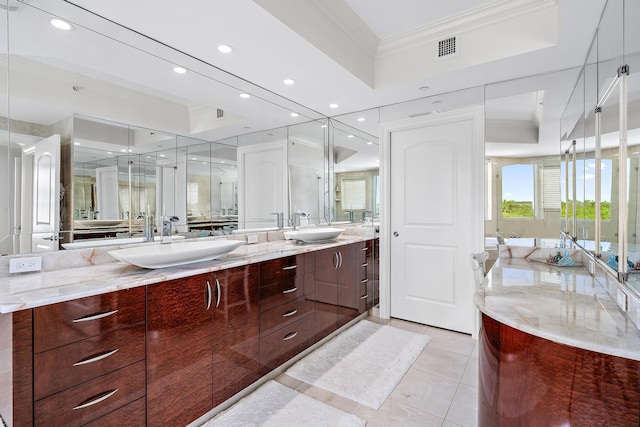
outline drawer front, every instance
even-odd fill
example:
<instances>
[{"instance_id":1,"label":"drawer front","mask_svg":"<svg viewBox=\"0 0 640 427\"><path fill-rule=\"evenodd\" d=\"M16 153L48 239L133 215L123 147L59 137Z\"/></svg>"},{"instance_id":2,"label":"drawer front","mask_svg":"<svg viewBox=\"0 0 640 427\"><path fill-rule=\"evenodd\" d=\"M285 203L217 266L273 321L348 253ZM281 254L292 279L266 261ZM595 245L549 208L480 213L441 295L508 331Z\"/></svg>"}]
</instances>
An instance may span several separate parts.
<instances>
[{"instance_id":1,"label":"drawer front","mask_svg":"<svg viewBox=\"0 0 640 427\"><path fill-rule=\"evenodd\" d=\"M35 402L35 426L79 426L85 424L143 397L145 393L145 365L143 360L134 364L74 387L41 400Z\"/></svg>"},{"instance_id":2,"label":"drawer front","mask_svg":"<svg viewBox=\"0 0 640 427\"><path fill-rule=\"evenodd\" d=\"M123 407L95 420L85 425L85 427L123 426L129 426L133 427L140 426L145 426L146 422L146 406L145 399L141 398Z\"/></svg>"},{"instance_id":3,"label":"drawer front","mask_svg":"<svg viewBox=\"0 0 640 427\"><path fill-rule=\"evenodd\" d=\"M34 309L34 349L36 353L102 334L138 323L143 322L145 318L145 287L138 287L128 290L121 291L40 307Z\"/></svg>"},{"instance_id":4,"label":"drawer front","mask_svg":"<svg viewBox=\"0 0 640 427\"><path fill-rule=\"evenodd\" d=\"M296 300L283 304L279 305L260 314L260 336L265 336L285 326L295 322L313 312L314 306L313 302L302 297Z\"/></svg>"},{"instance_id":5,"label":"drawer front","mask_svg":"<svg viewBox=\"0 0 640 427\"><path fill-rule=\"evenodd\" d=\"M280 258L264 262L260 264L260 278L261 286L266 286L270 284L294 278L294 277L303 275L305 271L305 258L304 253L300 255L292 256Z\"/></svg>"},{"instance_id":6,"label":"drawer front","mask_svg":"<svg viewBox=\"0 0 640 427\"><path fill-rule=\"evenodd\" d=\"M305 295L305 276L299 276L286 279L284 279L279 282L260 287L260 311L263 312L274 307L297 299Z\"/></svg>"},{"instance_id":7,"label":"drawer front","mask_svg":"<svg viewBox=\"0 0 640 427\"><path fill-rule=\"evenodd\" d=\"M112 332L54 349L49 351L36 354L34 358L34 368L36 380L34 386L34 399L38 400L65 389L144 359L145 355L145 326L144 324Z\"/></svg>"},{"instance_id":8,"label":"drawer front","mask_svg":"<svg viewBox=\"0 0 640 427\"><path fill-rule=\"evenodd\" d=\"M357 247L355 248L356 252L356 259L357 265L362 265L360 264L366 263L367 257L369 250L366 240L362 242L359 242L355 244L353 244Z\"/></svg>"},{"instance_id":9,"label":"drawer front","mask_svg":"<svg viewBox=\"0 0 640 427\"><path fill-rule=\"evenodd\" d=\"M312 345L315 341L314 324L314 316L307 316L298 321L286 326L267 336L261 339L260 344L260 358L262 370L262 374L271 371Z\"/></svg>"}]
</instances>

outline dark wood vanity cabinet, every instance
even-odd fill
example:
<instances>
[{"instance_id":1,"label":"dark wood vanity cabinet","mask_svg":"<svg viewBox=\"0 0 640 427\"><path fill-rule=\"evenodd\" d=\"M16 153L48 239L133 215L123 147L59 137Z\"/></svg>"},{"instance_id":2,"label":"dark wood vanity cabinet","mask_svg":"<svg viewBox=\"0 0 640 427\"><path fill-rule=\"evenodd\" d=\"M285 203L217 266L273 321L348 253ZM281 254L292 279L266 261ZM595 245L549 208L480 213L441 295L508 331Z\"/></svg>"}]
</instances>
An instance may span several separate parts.
<instances>
[{"instance_id":1,"label":"dark wood vanity cabinet","mask_svg":"<svg viewBox=\"0 0 640 427\"><path fill-rule=\"evenodd\" d=\"M14 347L14 418L14 426L47 425L79 426L93 423L97 425L109 424L106 420L125 416L134 423L144 424L145 420L145 352L144 343L145 321L144 313L145 288L136 288L44 306L14 314L14 342L19 341ZM131 407L142 408L130 413Z\"/></svg>"},{"instance_id":2,"label":"dark wood vanity cabinet","mask_svg":"<svg viewBox=\"0 0 640 427\"><path fill-rule=\"evenodd\" d=\"M315 267L313 254L302 254L294 256L286 257L260 263L260 356L261 374L263 375L274 369L311 345L315 342L315 333L313 312L315 303L309 298L313 291L313 276Z\"/></svg>"},{"instance_id":3,"label":"dark wood vanity cabinet","mask_svg":"<svg viewBox=\"0 0 640 427\"><path fill-rule=\"evenodd\" d=\"M169 281L17 312L13 314L14 425L91 425L185 425L197 419L371 307L376 268L374 240L370 240Z\"/></svg>"},{"instance_id":4,"label":"dark wood vanity cabinet","mask_svg":"<svg viewBox=\"0 0 640 427\"><path fill-rule=\"evenodd\" d=\"M147 286L147 425L153 426L170 425L185 425L207 412L213 407L213 296L212 277L209 273Z\"/></svg>"},{"instance_id":5,"label":"dark wood vanity cabinet","mask_svg":"<svg viewBox=\"0 0 640 427\"><path fill-rule=\"evenodd\" d=\"M259 267L256 263L247 266L228 269L214 273L212 278L213 296L213 404L215 407L260 378L259 354L260 315L259 306Z\"/></svg>"}]
</instances>

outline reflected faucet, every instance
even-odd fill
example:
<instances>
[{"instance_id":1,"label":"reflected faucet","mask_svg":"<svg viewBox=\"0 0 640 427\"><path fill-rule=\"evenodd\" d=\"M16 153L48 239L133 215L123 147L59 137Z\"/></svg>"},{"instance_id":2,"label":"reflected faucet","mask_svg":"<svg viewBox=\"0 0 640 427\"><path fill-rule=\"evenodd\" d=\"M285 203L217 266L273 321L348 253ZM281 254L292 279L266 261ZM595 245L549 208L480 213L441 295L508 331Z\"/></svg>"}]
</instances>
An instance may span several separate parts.
<instances>
[{"instance_id":1,"label":"reflected faucet","mask_svg":"<svg viewBox=\"0 0 640 427\"><path fill-rule=\"evenodd\" d=\"M180 219L176 216L163 216L163 225L161 235L161 243L165 244L166 243L171 243L172 239L172 223L177 221Z\"/></svg>"},{"instance_id":2,"label":"reflected faucet","mask_svg":"<svg viewBox=\"0 0 640 427\"><path fill-rule=\"evenodd\" d=\"M283 229L284 227L284 222L283 217L284 219L284 213L282 212L273 212L275 213L271 213L271 215L276 215L277 226L279 230Z\"/></svg>"}]
</instances>

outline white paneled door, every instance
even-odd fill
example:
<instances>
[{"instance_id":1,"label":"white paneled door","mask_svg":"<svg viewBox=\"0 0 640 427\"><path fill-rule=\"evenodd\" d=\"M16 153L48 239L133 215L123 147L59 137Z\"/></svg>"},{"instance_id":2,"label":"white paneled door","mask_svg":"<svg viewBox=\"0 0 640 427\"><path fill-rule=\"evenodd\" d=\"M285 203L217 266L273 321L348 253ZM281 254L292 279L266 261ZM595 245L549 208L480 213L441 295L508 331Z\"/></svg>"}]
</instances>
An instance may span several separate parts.
<instances>
[{"instance_id":1,"label":"white paneled door","mask_svg":"<svg viewBox=\"0 0 640 427\"><path fill-rule=\"evenodd\" d=\"M33 162L33 185L32 190L33 194L32 229L32 244L31 251L36 252L53 251L58 249L60 200L60 135L56 134L40 141L35 144L35 150Z\"/></svg>"},{"instance_id":2,"label":"white paneled door","mask_svg":"<svg viewBox=\"0 0 640 427\"><path fill-rule=\"evenodd\" d=\"M483 229L483 151L482 110L478 108L454 113L446 113L409 122L388 134L390 161L390 219L389 223L390 265L390 316L467 333L474 333L476 326L476 310L473 302L474 282L470 265L470 254L481 248Z\"/></svg>"}]
</instances>

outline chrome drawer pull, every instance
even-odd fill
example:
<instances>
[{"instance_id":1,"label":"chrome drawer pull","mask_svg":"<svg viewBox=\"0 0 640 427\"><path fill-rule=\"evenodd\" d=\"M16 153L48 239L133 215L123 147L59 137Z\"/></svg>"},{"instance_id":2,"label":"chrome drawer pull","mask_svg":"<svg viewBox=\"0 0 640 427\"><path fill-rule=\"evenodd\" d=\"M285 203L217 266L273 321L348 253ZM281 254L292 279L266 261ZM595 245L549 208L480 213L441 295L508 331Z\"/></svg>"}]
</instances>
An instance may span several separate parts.
<instances>
[{"instance_id":1,"label":"chrome drawer pull","mask_svg":"<svg viewBox=\"0 0 640 427\"><path fill-rule=\"evenodd\" d=\"M283 338L283 341L286 341L294 338L299 333L295 332L292 332L288 334Z\"/></svg>"},{"instance_id":2,"label":"chrome drawer pull","mask_svg":"<svg viewBox=\"0 0 640 427\"><path fill-rule=\"evenodd\" d=\"M368 265L368 263L365 263L360 266L362 267L367 267Z\"/></svg>"},{"instance_id":3,"label":"chrome drawer pull","mask_svg":"<svg viewBox=\"0 0 640 427\"><path fill-rule=\"evenodd\" d=\"M291 266L283 267L282 270L292 270L297 268L297 265L293 265Z\"/></svg>"},{"instance_id":4,"label":"chrome drawer pull","mask_svg":"<svg viewBox=\"0 0 640 427\"><path fill-rule=\"evenodd\" d=\"M117 309L112 311L99 313L75 319L72 322L76 323L81 322L83 322L95 320L107 317L116 314L119 310Z\"/></svg>"},{"instance_id":5,"label":"chrome drawer pull","mask_svg":"<svg viewBox=\"0 0 640 427\"><path fill-rule=\"evenodd\" d=\"M211 306L212 300L212 291L211 286L209 281L207 279L206 284L207 295L206 304L206 310L209 310Z\"/></svg>"},{"instance_id":6,"label":"chrome drawer pull","mask_svg":"<svg viewBox=\"0 0 640 427\"><path fill-rule=\"evenodd\" d=\"M296 287L289 289L281 292L284 294L286 294L291 293L297 291L297 287Z\"/></svg>"},{"instance_id":7,"label":"chrome drawer pull","mask_svg":"<svg viewBox=\"0 0 640 427\"><path fill-rule=\"evenodd\" d=\"M86 401L74 407L73 410L76 410L85 408L94 405L103 401L107 399L113 395L119 390L115 389L104 393L98 397L92 400Z\"/></svg>"},{"instance_id":8,"label":"chrome drawer pull","mask_svg":"<svg viewBox=\"0 0 640 427\"><path fill-rule=\"evenodd\" d=\"M363 279L362 278L361 283L367 283L368 282L368 278L367 279Z\"/></svg>"},{"instance_id":9,"label":"chrome drawer pull","mask_svg":"<svg viewBox=\"0 0 640 427\"><path fill-rule=\"evenodd\" d=\"M367 247L363 247L362 249L361 247L361 251L366 251L369 249Z\"/></svg>"},{"instance_id":10,"label":"chrome drawer pull","mask_svg":"<svg viewBox=\"0 0 640 427\"><path fill-rule=\"evenodd\" d=\"M221 289L220 284L218 279L216 277L216 289L217 295L216 304L216 308L219 307L220 302L221 298Z\"/></svg>"},{"instance_id":11,"label":"chrome drawer pull","mask_svg":"<svg viewBox=\"0 0 640 427\"><path fill-rule=\"evenodd\" d=\"M299 311L296 309L292 309L282 315L282 317L289 317L294 315Z\"/></svg>"},{"instance_id":12,"label":"chrome drawer pull","mask_svg":"<svg viewBox=\"0 0 640 427\"><path fill-rule=\"evenodd\" d=\"M116 353L119 349L114 349L116 350L108 350L104 352L103 353L93 357L83 359L77 362L73 363L73 366L79 366L92 363L106 358Z\"/></svg>"},{"instance_id":13,"label":"chrome drawer pull","mask_svg":"<svg viewBox=\"0 0 640 427\"><path fill-rule=\"evenodd\" d=\"M364 294L366 295L360 297L360 299L367 299L368 298L368 294Z\"/></svg>"}]
</instances>

